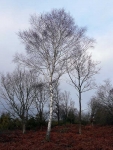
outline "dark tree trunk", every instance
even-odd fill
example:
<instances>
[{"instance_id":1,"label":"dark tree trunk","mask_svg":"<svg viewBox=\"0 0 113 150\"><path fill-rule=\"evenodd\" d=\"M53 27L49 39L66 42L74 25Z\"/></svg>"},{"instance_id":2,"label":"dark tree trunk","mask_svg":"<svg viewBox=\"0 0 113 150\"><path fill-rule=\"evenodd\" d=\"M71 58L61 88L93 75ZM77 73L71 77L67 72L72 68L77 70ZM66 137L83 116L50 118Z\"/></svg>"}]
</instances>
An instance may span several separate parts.
<instances>
[{"instance_id":1,"label":"dark tree trunk","mask_svg":"<svg viewBox=\"0 0 113 150\"><path fill-rule=\"evenodd\" d=\"M58 113L57 117L58 121L58 126L59 124L60 117L59 114L60 116L59 107L58 109Z\"/></svg>"},{"instance_id":2,"label":"dark tree trunk","mask_svg":"<svg viewBox=\"0 0 113 150\"><path fill-rule=\"evenodd\" d=\"M23 135L26 131L26 126L24 121L22 124Z\"/></svg>"}]
</instances>

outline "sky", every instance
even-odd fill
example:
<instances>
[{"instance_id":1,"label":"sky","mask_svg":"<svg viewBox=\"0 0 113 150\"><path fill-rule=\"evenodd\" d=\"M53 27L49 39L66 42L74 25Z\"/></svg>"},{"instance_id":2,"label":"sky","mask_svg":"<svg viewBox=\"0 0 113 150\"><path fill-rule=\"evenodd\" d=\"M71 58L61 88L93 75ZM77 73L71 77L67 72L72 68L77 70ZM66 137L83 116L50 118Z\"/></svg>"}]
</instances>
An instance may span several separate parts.
<instances>
[{"instance_id":1,"label":"sky","mask_svg":"<svg viewBox=\"0 0 113 150\"><path fill-rule=\"evenodd\" d=\"M97 84L102 84L104 80L108 79L109 78L113 83L113 0L108 0L110 1L104 0L31 0L0 0L0 72L4 73L13 71L15 67L15 65L12 61L14 57L15 53L25 53L25 48L23 44L21 42L17 34L20 30L22 31L29 28L29 23L30 15L37 14L41 14L41 13L50 11L55 8L56 9L64 8L74 19L76 24L80 27L87 27L87 32L86 34L90 37L94 38L96 40L95 47L91 52L92 52L92 58L97 61L101 61L100 65L101 69L99 74L95 76ZM75 107L79 108L78 107L78 101L76 97L76 91L71 87L64 81L63 80L61 86L62 90L66 90L70 91L72 99L75 101ZM95 92L94 90L84 94L82 98L82 108L83 110L87 109L87 104L91 97L94 93Z\"/></svg>"}]
</instances>

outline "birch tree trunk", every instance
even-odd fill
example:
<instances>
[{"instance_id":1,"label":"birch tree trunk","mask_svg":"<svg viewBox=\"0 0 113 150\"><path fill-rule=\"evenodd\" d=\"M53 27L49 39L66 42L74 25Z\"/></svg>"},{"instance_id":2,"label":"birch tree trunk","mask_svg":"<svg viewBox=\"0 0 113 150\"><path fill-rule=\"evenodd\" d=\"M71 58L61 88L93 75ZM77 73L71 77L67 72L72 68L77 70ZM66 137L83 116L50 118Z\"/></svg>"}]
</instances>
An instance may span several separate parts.
<instances>
[{"instance_id":1,"label":"birch tree trunk","mask_svg":"<svg viewBox=\"0 0 113 150\"><path fill-rule=\"evenodd\" d=\"M51 83L50 86L50 111L48 123L47 131L46 136L46 140L49 141L50 139L51 126L52 122L53 108L53 87Z\"/></svg>"},{"instance_id":2,"label":"birch tree trunk","mask_svg":"<svg viewBox=\"0 0 113 150\"><path fill-rule=\"evenodd\" d=\"M79 134L81 134L81 91L79 91Z\"/></svg>"}]
</instances>

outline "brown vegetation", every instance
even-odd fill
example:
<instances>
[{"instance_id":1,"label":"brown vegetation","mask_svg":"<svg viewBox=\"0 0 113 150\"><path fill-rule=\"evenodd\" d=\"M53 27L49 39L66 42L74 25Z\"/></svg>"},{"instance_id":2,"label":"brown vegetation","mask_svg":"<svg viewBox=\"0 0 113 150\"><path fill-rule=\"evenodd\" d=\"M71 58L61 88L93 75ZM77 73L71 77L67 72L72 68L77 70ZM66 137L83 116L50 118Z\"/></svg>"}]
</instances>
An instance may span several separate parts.
<instances>
[{"instance_id":1,"label":"brown vegetation","mask_svg":"<svg viewBox=\"0 0 113 150\"><path fill-rule=\"evenodd\" d=\"M82 126L83 131L81 136L79 133L78 135L78 126L76 125L68 125L64 126L57 126L52 128L51 137L51 139L48 143L45 139L46 128L41 130L35 131L29 131L25 134L21 134L23 133L20 131L15 131L4 133L0 133L0 150L45 150L43 149L50 150L95 150L113 150L113 126Z\"/></svg>"}]
</instances>

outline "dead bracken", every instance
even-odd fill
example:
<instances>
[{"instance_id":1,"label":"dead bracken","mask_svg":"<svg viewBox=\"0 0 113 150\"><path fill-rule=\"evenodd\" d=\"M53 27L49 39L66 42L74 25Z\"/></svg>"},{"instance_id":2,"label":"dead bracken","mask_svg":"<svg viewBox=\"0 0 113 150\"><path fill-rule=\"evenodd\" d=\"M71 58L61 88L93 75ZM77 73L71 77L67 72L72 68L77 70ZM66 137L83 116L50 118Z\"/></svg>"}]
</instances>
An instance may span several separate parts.
<instances>
[{"instance_id":1,"label":"dead bracken","mask_svg":"<svg viewBox=\"0 0 113 150\"><path fill-rule=\"evenodd\" d=\"M52 128L51 134L51 138L49 142L47 142L45 138L46 128L42 129L43 130L32 131L28 131L24 134L23 135L21 131L10 131L3 133L0 134L0 150L44 150L44 149L49 150L53 149L56 150L65 150L63 149L70 150L113 150L113 126L82 126L82 135L78 134L78 125L64 125L62 126L57 126Z\"/></svg>"}]
</instances>

